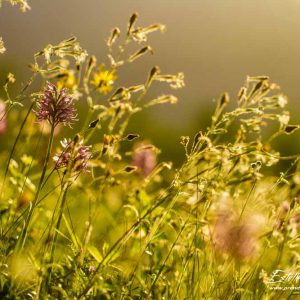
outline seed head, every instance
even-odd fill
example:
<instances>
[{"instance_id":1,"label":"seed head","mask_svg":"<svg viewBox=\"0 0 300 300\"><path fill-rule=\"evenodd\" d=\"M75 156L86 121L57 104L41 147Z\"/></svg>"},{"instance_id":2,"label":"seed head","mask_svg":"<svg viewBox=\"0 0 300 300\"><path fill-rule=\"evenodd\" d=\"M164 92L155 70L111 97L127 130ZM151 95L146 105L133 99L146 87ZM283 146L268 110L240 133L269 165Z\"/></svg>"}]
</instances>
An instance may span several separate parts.
<instances>
[{"instance_id":1,"label":"seed head","mask_svg":"<svg viewBox=\"0 0 300 300\"><path fill-rule=\"evenodd\" d=\"M215 226L214 234L213 238L216 249L222 252L226 252L235 258L239 260L245 260L251 257L255 253L256 249L255 228L252 224L243 222L239 222L231 218L231 216L226 213L223 213L218 216L217 222Z\"/></svg>"},{"instance_id":2,"label":"seed head","mask_svg":"<svg viewBox=\"0 0 300 300\"><path fill-rule=\"evenodd\" d=\"M54 127L60 124L71 127L72 123L77 120L76 117L76 110L73 104L74 99L73 99L72 95L69 95L66 88L58 89L56 85L48 82L41 98L37 100L37 111L35 111L38 121L46 120Z\"/></svg>"},{"instance_id":3,"label":"seed head","mask_svg":"<svg viewBox=\"0 0 300 300\"><path fill-rule=\"evenodd\" d=\"M69 167L73 176L82 172L87 172L88 165L88 161L92 156L91 150L91 146L83 146L83 140L78 141L74 140L72 141L64 139L61 143L62 147L63 147L63 151L56 154L53 159L56 163L55 168L57 169Z\"/></svg>"}]
</instances>

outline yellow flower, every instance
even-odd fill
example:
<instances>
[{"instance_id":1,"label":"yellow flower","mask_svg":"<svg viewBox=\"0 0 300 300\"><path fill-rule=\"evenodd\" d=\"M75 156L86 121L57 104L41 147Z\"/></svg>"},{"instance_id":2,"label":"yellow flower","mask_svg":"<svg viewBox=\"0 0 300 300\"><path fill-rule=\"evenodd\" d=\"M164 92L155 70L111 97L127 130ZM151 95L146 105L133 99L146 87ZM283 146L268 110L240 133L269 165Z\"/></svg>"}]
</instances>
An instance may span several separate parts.
<instances>
[{"instance_id":1,"label":"yellow flower","mask_svg":"<svg viewBox=\"0 0 300 300\"><path fill-rule=\"evenodd\" d=\"M105 70L104 64L103 66L102 64L99 68L98 72L95 72L93 75L93 79L91 82L96 88L98 91L105 95L109 93L112 89L114 82L117 78L117 77L115 74L115 70L109 71L111 70Z\"/></svg>"},{"instance_id":2,"label":"yellow flower","mask_svg":"<svg viewBox=\"0 0 300 300\"><path fill-rule=\"evenodd\" d=\"M59 89L66 88L70 89L71 90L75 88L76 88L76 79L74 73L75 72L71 70L67 70L58 76L59 80L57 82L57 86Z\"/></svg>"}]
</instances>

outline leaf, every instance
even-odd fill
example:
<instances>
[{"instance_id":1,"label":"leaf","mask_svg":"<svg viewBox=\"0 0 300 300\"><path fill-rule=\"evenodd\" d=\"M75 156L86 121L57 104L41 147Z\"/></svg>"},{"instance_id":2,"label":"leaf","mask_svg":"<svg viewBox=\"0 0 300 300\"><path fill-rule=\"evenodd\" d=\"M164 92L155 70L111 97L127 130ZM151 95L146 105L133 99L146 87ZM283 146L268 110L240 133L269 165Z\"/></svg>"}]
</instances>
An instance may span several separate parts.
<instances>
[{"instance_id":1,"label":"leaf","mask_svg":"<svg viewBox=\"0 0 300 300\"><path fill-rule=\"evenodd\" d=\"M99 264L103 259L103 258L101 254L98 249L94 246L90 245L87 245L87 249L88 251L97 261Z\"/></svg>"},{"instance_id":2,"label":"leaf","mask_svg":"<svg viewBox=\"0 0 300 300\"><path fill-rule=\"evenodd\" d=\"M79 239L75 234L70 225L64 214L63 215L63 219L65 223L67 229L73 243L76 247L78 250L81 246L81 244Z\"/></svg>"}]
</instances>

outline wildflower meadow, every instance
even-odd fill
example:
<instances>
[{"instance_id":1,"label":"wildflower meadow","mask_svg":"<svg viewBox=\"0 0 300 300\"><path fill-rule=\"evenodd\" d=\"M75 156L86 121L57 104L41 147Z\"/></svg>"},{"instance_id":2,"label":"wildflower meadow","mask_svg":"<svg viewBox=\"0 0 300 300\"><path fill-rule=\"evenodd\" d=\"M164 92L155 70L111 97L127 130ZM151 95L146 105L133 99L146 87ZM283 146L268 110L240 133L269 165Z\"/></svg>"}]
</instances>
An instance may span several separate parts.
<instances>
[{"instance_id":1,"label":"wildflower meadow","mask_svg":"<svg viewBox=\"0 0 300 300\"><path fill-rule=\"evenodd\" d=\"M184 161L179 167L170 161L163 161L160 156L161 150L142 132L131 132L129 126L134 116L154 106L167 105L171 111L178 100L178 90L185 88L185 77L181 70L171 73L157 65L146 71L147 75L131 86L119 85L121 69L143 65L144 57L155 54L151 44L151 37L165 32L165 25L156 23L141 27L139 13L133 13L122 28L114 27L107 35L105 57L97 57L84 48L76 37L69 37L56 44L49 44L33 55L29 66L30 76L20 84L12 69L1 84L3 95L0 102L0 299L7 299L221 299L299 299L300 281L300 173L299 154L281 155L279 145L282 138L293 141L300 125L290 122L288 98L268 76L247 76L243 85L235 94L222 93L217 100L207 128L200 128L191 136L178 136L178 144L185 156ZM6 0L24 12L35 7L25 0ZM158 85L173 91L152 96ZM0 55L7 53L5 38L0 38Z\"/></svg>"}]
</instances>

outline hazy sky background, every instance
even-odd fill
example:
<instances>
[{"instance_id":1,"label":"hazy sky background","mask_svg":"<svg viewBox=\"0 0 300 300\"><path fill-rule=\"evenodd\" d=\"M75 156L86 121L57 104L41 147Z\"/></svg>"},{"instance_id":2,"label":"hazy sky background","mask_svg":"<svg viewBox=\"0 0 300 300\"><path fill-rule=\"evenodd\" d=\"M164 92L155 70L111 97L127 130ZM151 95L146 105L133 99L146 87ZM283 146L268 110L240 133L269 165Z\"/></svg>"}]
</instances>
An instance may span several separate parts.
<instances>
[{"instance_id":1,"label":"hazy sky background","mask_svg":"<svg viewBox=\"0 0 300 300\"><path fill-rule=\"evenodd\" d=\"M293 118L298 119L300 95L300 44L299 40L300 18L300 0L294 0L125 0L29 0L32 10L25 14L5 3L0 12L0 34L6 43L7 53L0 57L0 68L4 61L10 60L25 66L32 61L32 54L43 48L48 43L54 44L72 35L77 36L84 48L101 59L106 60L105 39L113 26L118 26L123 30L131 13L135 11L139 13L139 26L159 22L167 25L167 30L163 35L154 34L150 40L156 55L147 57L124 72L127 82L136 83L146 76L149 69L154 65L159 65L164 73L184 71L186 79L186 88L176 94L181 98L177 106L155 108L147 116L148 125L153 122L163 133L170 132L169 152L179 140L180 135L190 133L197 129L201 129L202 119L207 107L211 107L212 98L219 96L223 91L227 91L234 97L247 75L269 75L273 81L278 83L289 97ZM159 141L160 132L153 134L153 140ZM141 129L146 124L140 124Z\"/></svg>"}]
</instances>

